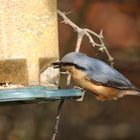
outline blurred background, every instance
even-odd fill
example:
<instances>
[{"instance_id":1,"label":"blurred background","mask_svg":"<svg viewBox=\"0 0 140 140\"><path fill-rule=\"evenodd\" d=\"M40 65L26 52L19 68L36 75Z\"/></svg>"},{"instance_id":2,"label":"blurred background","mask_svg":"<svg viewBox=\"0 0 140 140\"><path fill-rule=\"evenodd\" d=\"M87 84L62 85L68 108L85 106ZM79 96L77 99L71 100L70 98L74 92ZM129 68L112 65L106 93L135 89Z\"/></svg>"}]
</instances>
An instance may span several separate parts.
<instances>
[{"instance_id":1,"label":"blurred background","mask_svg":"<svg viewBox=\"0 0 140 140\"><path fill-rule=\"evenodd\" d=\"M105 39L105 43L115 60L115 64L114 67L126 76L137 86L140 87L140 23L140 0L58 0L58 7L61 11L70 12L67 16L75 23L81 27L90 29L98 33L103 29L103 34ZM60 124L60 128L57 140L116 140L140 140L140 97L130 96L125 97L116 101L100 102L96 100L94 96L90 94L87 94L82 102L67 101L64 106L61 117ZM1 106L0 109L0 140L49 140L52 134L58 102L49 102L45 104L15 105ZM59 34L60 58L70 51L74 51L77 37L72 28L61 23L61 19L59 17ZM97 48L92 48L85 37L82 43L81 52L87 53L89 55L103 60L108 62L105 54L99 52Z\"/></svg>"}]
</instances>

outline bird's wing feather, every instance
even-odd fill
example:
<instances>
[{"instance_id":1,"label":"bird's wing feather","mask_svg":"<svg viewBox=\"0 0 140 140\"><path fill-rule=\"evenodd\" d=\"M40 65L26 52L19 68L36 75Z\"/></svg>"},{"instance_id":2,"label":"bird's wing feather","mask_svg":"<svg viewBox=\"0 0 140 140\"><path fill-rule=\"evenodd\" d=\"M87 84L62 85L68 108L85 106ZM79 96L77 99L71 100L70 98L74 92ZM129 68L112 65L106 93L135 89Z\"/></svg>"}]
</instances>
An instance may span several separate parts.
<instances>
[{"instance_id":1,"label":"bird's wing feather","mask_svg":"<svg viewBox=\"0 0 140 140\"><path fill-rule=\"evenodd\" d=\"M110 66L103 62L99 60L95 59L94 60L93 62L93 58L90 58L88 64L89 64L85 70L86 73L88 78L103 85L112 87L125 89L132 88L133 86L130 81L126 78L120 73L116 70L110 67Z\"/></svg>"},{"instance_id":2,"label":"bird's wing feather","mask_svg":"<svg viewBox=\"0 0 140 140\"><path fill-rule=\"evenodd\" d=\"M128 79L126 78L120 73L116 70L112 68L107 64L100 60L93 58L89 57L86 55L82 53L76 52L72 52L63 57L63 60L62 58L61 62L66 63L74 64L75 67L85 72L86 75L88 79L94 82L100 83L100 84L111 87L127 89L130 88L130 89L134 87Z\"/></svg>"}]
</instances>

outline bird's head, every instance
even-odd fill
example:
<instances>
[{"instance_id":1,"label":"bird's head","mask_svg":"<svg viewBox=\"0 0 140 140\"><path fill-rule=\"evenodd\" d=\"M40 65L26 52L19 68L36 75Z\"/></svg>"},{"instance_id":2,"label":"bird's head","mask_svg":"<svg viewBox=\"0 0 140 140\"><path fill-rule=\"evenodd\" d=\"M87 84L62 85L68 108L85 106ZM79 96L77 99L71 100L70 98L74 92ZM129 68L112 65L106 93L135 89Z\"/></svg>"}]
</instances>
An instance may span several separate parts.
<instances>
[{"instance_id":1,"label":"bird's head","mask_svg":"<svg viewBox=\"0 0 140 140\"><path fill-rule=\"evenodd\" d=\"M68 71L72 68L70 67L74 67L78 69L83 70L85 69L84 66L86 63L85 58L84 60L85 56L87 57L88 56L84 54L82 53L76 52L72 52L67 54L60 60L62 61L52 63L52 66L55 68L61 68Z\"/></svg>"}]
</instances>

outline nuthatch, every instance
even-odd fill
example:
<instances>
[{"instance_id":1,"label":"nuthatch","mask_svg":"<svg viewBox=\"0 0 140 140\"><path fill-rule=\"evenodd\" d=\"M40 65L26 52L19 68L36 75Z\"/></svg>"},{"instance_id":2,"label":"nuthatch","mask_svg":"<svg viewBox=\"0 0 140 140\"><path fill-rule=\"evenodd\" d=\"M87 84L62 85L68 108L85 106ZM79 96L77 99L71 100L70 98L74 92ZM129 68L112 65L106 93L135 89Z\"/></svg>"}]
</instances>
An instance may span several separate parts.
<instances>
[{"instance_id":1,"label":"nuthatch","mask_svg":"<svg viewBox=\"0 0 140 140\"><path fill-rule=\"evenodd\" d=\"M64 56L60 62L56 62L52 64L54 68L61 68L67 71L71 74L72 78L76 84L78 86L92 93L96 96L98 100L103 100L101 101L115 99L122 97L126 95L139 95L140 97L140 89L136 88L129 80L116 70L104 62L100 60L93 58L89 57L85 54L77 52L71 52Z\"/></svg>"}]
</instances>

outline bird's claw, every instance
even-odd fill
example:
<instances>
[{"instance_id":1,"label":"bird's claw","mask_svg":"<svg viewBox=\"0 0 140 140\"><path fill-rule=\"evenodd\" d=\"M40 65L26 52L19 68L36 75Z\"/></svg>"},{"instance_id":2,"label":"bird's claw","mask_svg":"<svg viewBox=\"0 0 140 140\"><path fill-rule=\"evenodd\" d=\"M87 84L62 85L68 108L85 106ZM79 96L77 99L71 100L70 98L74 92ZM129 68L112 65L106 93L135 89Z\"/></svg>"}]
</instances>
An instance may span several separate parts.
<instances>
[{"instance_id":1,"label":"bird's claw","mask_svg":"<svg viewBox=\"0 0 140 140\"><path fill-rule=\"evenodd\" d=\"M83 101L85 93L85 90L84 89L77 86L76 86L72 88L77 89L78 89L82 91L82 96L79 98L75 100L77 101L81 101L79 102Z\"/></svg>"},{"instance_id":2,"label":"bird's claw","mask_svg":"<svg viewBox=\"0 0 140 140\"><path fill-rule=\"evenodd\" d=\"M76 86L72 87L75 89L80 89L78 90L84 91L84 89L80 87Z\"/></svg>"}]
</instances>

